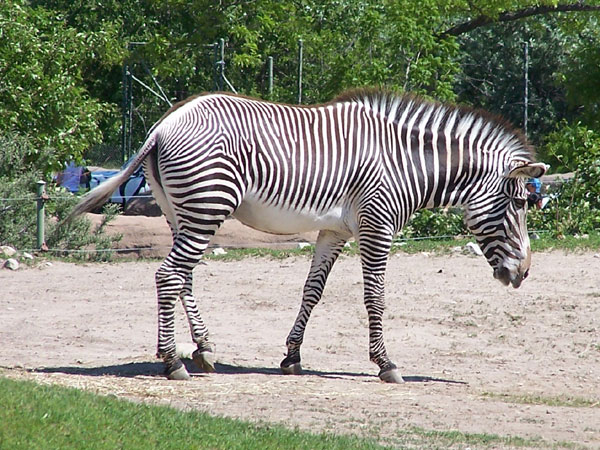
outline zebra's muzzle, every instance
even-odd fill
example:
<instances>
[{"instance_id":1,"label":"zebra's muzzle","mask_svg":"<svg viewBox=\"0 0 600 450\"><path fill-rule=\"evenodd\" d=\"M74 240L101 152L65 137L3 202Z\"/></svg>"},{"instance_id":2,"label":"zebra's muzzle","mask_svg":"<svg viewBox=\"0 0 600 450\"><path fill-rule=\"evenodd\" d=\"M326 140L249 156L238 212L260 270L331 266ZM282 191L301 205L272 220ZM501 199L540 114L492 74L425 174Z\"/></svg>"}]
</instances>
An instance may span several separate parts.
<instances>
[{"instance_id":1,"label":"zebra's muzzle","mask_svg":"<svg viewBox=\"0 0 600 450\"><path fill-rule=\"evenodd\" d=\"M512 273L508 268L504 267L495 268L493 274L495 279L499 280L501 282L507 287L510 283L515 288L519 288L522 282L528 275L528 270L523 274L518 272Z\"/></svg>"}]
</instances>

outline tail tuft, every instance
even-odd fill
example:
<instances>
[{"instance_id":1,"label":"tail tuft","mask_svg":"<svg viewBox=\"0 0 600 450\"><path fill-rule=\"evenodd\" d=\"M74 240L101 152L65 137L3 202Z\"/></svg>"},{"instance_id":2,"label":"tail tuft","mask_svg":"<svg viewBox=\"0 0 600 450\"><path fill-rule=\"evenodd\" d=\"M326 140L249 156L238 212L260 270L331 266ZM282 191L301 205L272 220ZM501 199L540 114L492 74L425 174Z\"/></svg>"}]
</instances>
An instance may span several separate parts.
<instances>
[{"instance_id":1,"label":"tail tuft","mask_svg":"<svg viewBox=\"0 0 600 450\"><path fill-rule=\"evenodd\" d=\"M85 195L73 209L65 220L66 224L75 218L80 215L98 208L105 204L110 198L112 194L130 175L124 176L125 171L123 171L98 186Z\"/></svg>"},{"instance_id":2,"label":"tail tuft","mask_svg":"<svg viewBox=\"0 0 600 450\"><path fill-rule=\"evenodd\" d=\"M132 162L125 168L107 181L101 184L87 193L73 209L64 222L68 223L78 216L84 213L89 212L101 206L108 201L114 191L126 181L131 175L142 163L146 157L155 147L155 139L154 134L151 134L146 141Z\"/></svg>"}]
</instances>

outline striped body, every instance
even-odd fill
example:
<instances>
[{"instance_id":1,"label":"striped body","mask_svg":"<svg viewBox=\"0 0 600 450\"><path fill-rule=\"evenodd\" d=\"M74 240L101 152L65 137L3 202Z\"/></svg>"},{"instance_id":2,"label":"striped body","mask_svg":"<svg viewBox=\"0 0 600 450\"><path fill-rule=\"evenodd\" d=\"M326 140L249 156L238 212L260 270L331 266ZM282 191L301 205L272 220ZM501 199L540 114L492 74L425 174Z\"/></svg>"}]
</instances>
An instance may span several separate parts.
<instances>
[{"instance_id":1,"label":"striped body","mask_svg":"<svg viewBox=\"0 0 600 450\"><path fill-rule=\"evenodd\" d=\"M191 292L191 270L198 263L211 238L225 218L232 215L249 226L266 232L286 234L321 229L305 288L300 311L287 341L288 355L282 363L283 370L294 371L300 364L300 347L310 312L320 299L329 271L347 240L353 236L358 242L363 267L365 304L369 315L370 357L381 369L380 376L387 381L400 381L394 364L388 359L383 342L384 274L392 239L417 209L448 205L465 207L467 225L476 237L497 278L518 287L527 274L530 253L525 221L526 192L522 178L543 174L546 166L536 163L520 135L481 113L376 91L349 93L328 104L311 107L298 107L221 94L196 97L174 107L152 129L134 164L144 162L149 184L172 229L175 245L156 275L159 304L159 351L172 375L182 368L174 352L173 307L177 298L182 298L200 352L210 352L206 330Z\"/></svg>"}]
</instances>

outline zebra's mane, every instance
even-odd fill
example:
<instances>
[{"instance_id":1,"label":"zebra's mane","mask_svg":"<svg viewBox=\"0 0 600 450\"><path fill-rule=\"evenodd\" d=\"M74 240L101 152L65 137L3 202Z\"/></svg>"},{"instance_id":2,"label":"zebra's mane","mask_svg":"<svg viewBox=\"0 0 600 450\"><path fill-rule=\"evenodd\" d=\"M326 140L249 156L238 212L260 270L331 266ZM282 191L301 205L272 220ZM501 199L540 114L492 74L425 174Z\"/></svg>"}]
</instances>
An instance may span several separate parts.
<instances>
[{"instance_id":1,"label":"zebra's mane","mask_svg":"<svg viewBox=\"0 0 600 450\"><path fill-rule=\"evenodd\" d=\"M515 156L535 161L535 152L533 147L529 144L525 135L508 121L500 116L485 111L464 106L437 102L425 99L414 94L400 94L376 88L363 88L348 91L341 94L329 103L330 104L352 102L359 103L385 117L390 121L396 123L409 107L408 115L421 109L433 108L432 120L435 116L439 127L443 128L450 118L455 114L455 123L459 124L461 120L473 124L480 119L485 124L489 123L493 131L506 137L514 150Z\"/></svg>"}]
</instances>

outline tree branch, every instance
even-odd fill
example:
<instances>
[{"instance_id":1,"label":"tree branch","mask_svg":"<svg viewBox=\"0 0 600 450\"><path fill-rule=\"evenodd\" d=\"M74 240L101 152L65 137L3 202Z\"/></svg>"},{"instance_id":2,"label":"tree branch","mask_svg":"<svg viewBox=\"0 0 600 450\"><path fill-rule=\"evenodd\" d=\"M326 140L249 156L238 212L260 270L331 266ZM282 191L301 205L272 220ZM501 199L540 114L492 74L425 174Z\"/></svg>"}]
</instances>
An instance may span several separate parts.
<instances>
[{"instance_id":1,"label":"tree branch","mask_svg":"<svg viewBox=\"0 0 600 450\"><path fill-rule=\"evenodd\" d=\"M548 5L536 6L514 11L507 11L500 13L497 18L481 15L475 18L454 26L439 34L438 37L442 39L452 36L457 36L473 30L480 27L496 22L508 22L536 15L558 12L567 12L600 11L600 5L586 5L583 0L570 4L561 4L554 6Z\"/></svg>"}]
</instances>

